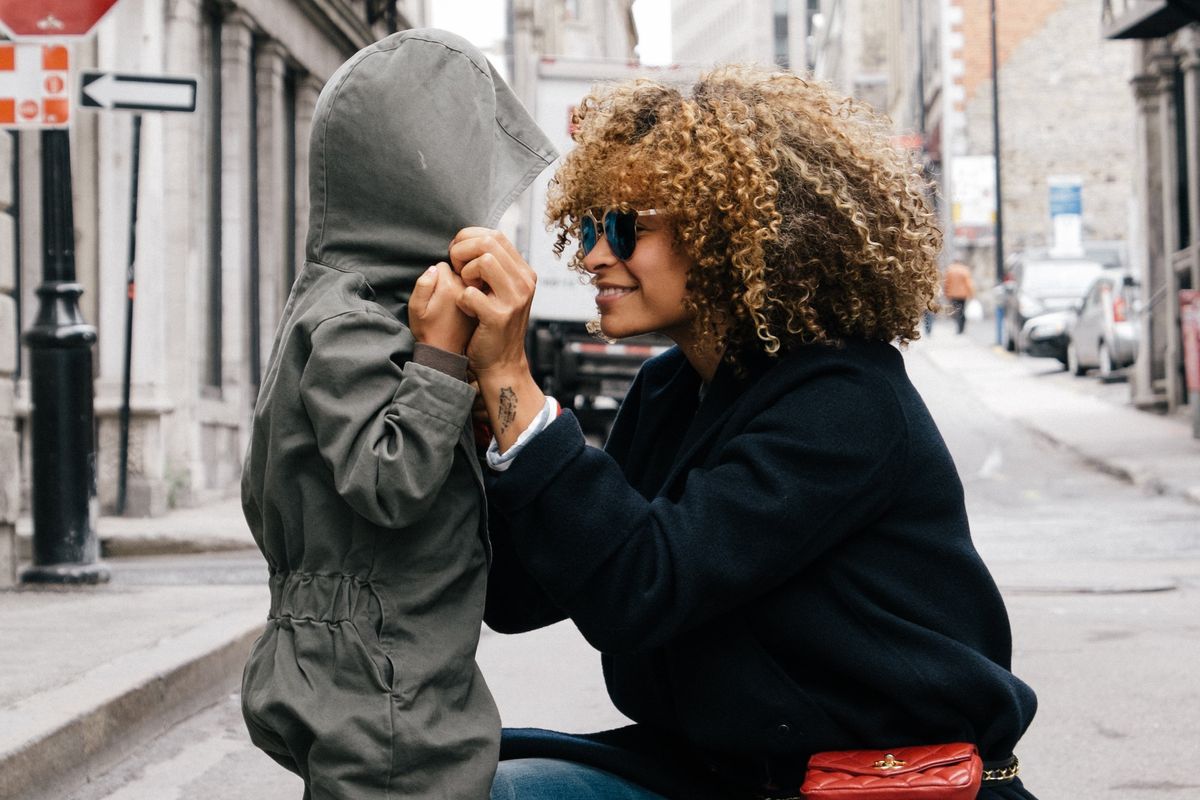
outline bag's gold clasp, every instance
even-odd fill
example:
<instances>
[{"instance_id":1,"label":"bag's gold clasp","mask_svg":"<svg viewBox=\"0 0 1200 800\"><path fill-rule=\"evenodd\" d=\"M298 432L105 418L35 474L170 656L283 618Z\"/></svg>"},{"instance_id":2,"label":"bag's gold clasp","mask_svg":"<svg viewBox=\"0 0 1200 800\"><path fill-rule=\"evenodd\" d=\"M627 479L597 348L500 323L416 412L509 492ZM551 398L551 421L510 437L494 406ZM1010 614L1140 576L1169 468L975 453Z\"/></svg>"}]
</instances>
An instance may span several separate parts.
<instances>
[{"instance_id":1,"label":"bag's gold clasp","mask_svg":"<svg viewBox=\"0 0 1200 800\"><path fill-rule=\"evenodd\" d=\"M905 761L898 759L891 753L885 755L884 759L875 761L873 765L874 768L884 770L901 768L906 765Z\"/></svg>"}]
</instances>

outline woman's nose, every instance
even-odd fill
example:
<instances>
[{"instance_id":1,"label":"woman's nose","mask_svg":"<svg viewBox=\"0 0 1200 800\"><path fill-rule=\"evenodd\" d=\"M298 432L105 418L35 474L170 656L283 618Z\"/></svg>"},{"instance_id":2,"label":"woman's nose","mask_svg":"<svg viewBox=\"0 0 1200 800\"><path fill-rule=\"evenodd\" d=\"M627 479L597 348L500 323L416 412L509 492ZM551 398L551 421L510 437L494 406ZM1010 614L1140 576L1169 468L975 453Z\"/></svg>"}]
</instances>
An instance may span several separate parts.
<instances>
[{"instance_id":1,"label":"woman's nose","mask_svg":"<svg viewBox=\"0 0 1200 800\"><path fill-rule=\"evenodd\" d=\"M584 256L583 265L586 271L595 272L614 263L616 259L605 236L599 236L593 248Z\"/></svg>"}]
</instances>

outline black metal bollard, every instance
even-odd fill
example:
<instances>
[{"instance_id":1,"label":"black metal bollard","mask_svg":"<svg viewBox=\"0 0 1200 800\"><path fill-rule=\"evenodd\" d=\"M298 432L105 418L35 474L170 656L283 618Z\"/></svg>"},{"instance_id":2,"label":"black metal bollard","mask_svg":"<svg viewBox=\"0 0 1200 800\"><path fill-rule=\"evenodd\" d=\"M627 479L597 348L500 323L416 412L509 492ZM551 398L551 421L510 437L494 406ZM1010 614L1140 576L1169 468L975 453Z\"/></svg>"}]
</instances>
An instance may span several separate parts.
<instances>
[{"instance_id":1,"label":"black metal bollard","mask_svg":"<svg viewBox=\"0 0 1200 800\"><path fill-rule=\"evenodd\" d=\"M108 581L110 572L99 561L99 546L95 528L96 510L96 454L93 421L92 346L96 340L96 330L84 321L77 305L83 287L75 281L74 238L68 132L64 130L42 131L43 236L44 240L43 285L38 288L39 310L33 325L23 337L30 350L33 565L20 576L25 583L99 583Z\"/></svg>"}]
</instances>

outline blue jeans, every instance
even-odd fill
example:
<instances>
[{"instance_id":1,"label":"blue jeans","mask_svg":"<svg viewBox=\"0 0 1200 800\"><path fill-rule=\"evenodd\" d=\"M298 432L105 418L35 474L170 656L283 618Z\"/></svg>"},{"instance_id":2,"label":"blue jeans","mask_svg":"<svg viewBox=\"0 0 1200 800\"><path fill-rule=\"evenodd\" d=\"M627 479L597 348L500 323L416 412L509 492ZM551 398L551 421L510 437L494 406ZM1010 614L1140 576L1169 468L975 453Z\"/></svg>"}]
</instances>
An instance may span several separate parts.
<instances>
[{"instance_id":1,"label":"blue jeans","mask_svg":"<svg viewBox=\"0 0 1200 800\"><path fill-rule=\"evenodd\" d=\"M585 765L557 759L528 758L500 761L489 800L665 800L661 796L608 772Z\"/></svg>"}]
</instances>

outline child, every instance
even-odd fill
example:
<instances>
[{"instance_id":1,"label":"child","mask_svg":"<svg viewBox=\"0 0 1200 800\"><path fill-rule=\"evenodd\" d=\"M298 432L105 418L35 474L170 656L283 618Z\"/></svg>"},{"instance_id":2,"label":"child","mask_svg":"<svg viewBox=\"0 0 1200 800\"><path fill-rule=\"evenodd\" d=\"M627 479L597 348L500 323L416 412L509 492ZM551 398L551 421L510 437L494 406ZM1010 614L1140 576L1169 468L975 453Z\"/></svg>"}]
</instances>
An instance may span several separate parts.
<instances>
[{"instance_id":1,"label":"child","mask_svg":"<svg viewBox=\"0 0 1200 800\"><path fill-rule=\"evenodd\" d=\"M465 224L495 224L506 206L554 157L551 146L483 56L462 39L438 30L402 31L358 52L328 81L316 105L310 152L311 210L304 265L291 292L258 397L241 489L246 518L269 567L270 618L245 667L241 694L245 719L254 743L303 778L310 798L485 798L496 766L500 724L496 708L474 661L481 623L489 555L482 483L469 425L475 392L467 382L465 350L473 325L454 305L462 284L445 263L449 239Z\"/></svg>"}]
</instances>

